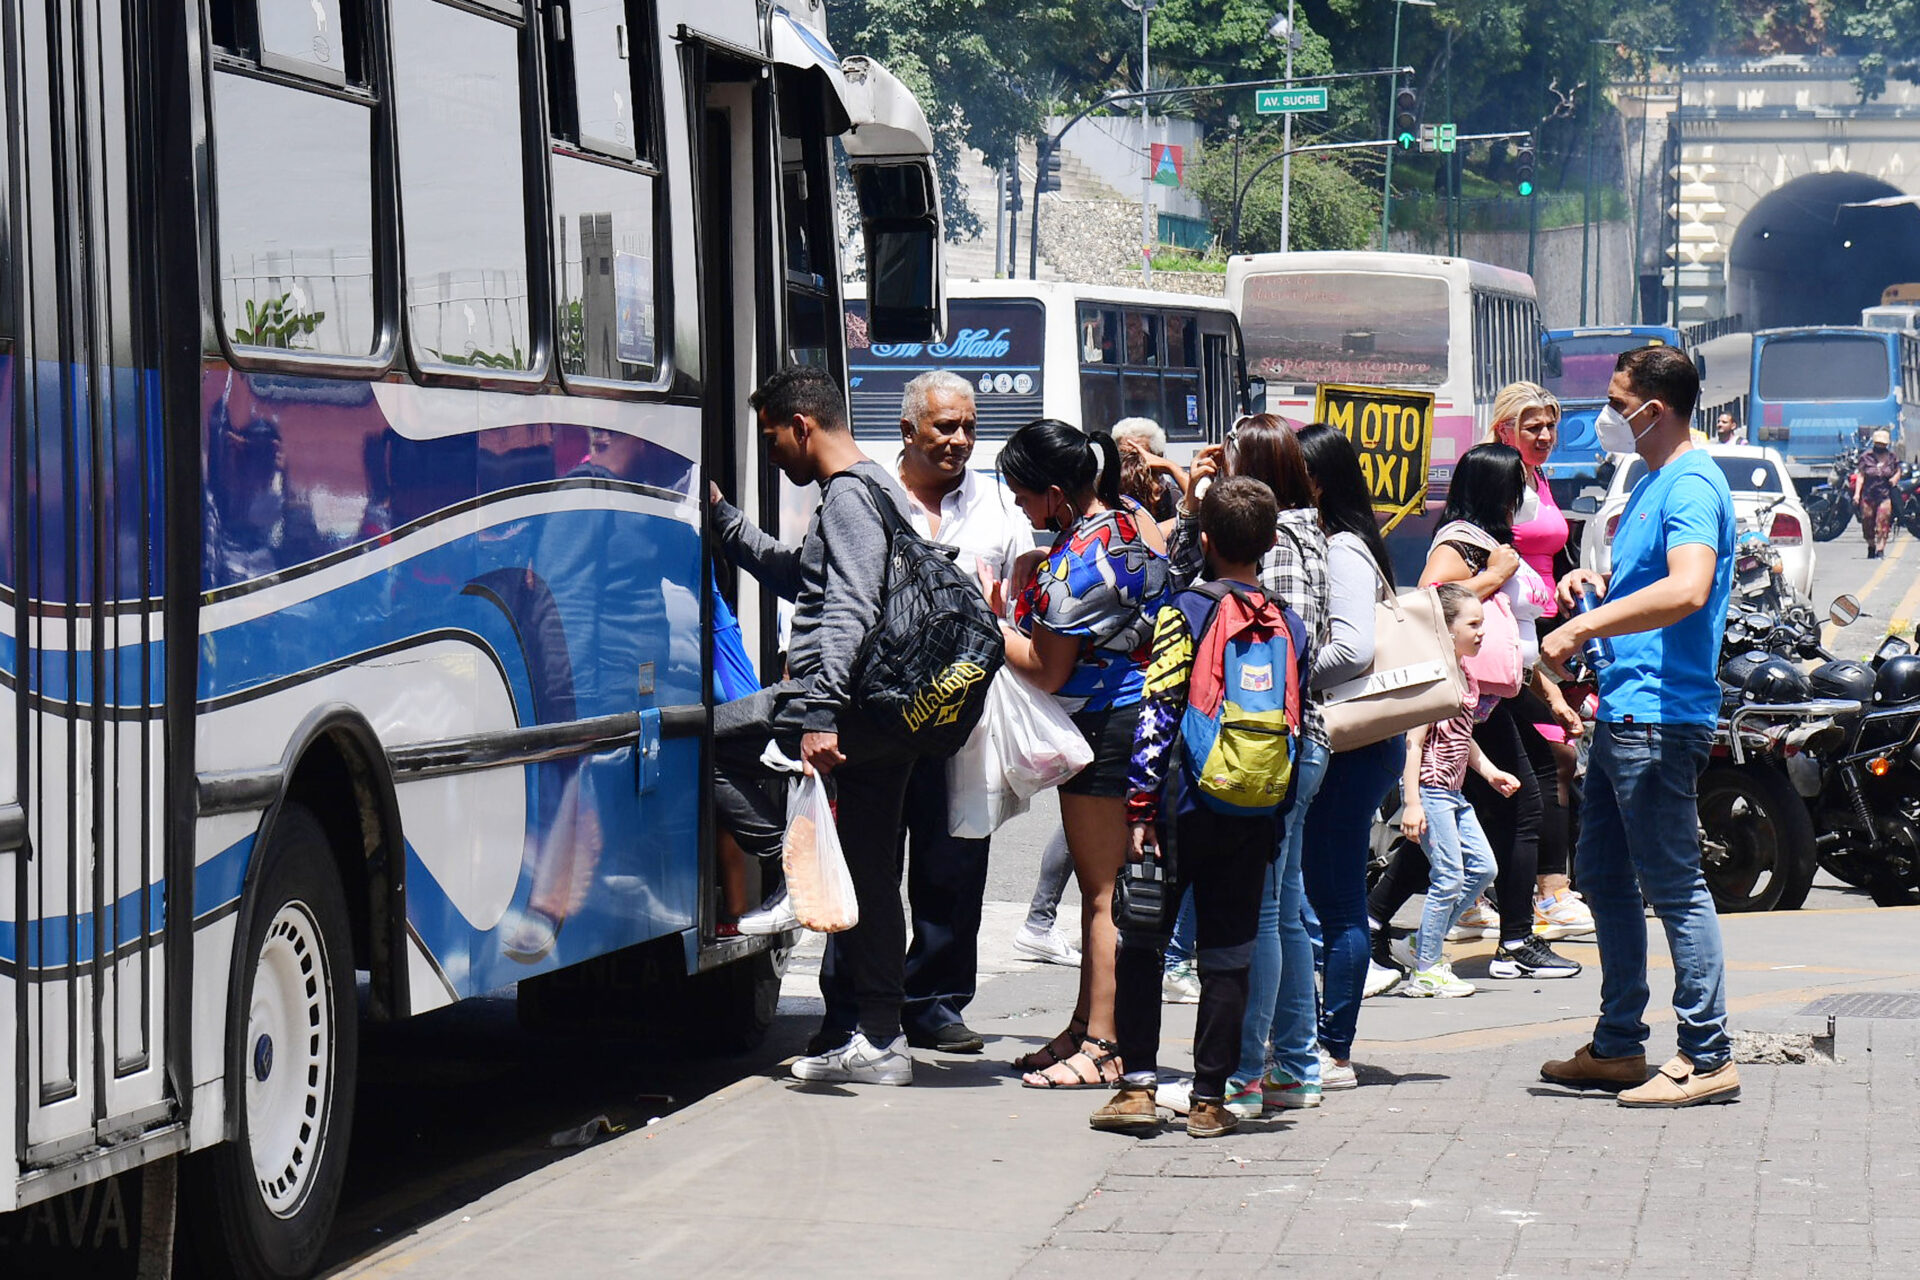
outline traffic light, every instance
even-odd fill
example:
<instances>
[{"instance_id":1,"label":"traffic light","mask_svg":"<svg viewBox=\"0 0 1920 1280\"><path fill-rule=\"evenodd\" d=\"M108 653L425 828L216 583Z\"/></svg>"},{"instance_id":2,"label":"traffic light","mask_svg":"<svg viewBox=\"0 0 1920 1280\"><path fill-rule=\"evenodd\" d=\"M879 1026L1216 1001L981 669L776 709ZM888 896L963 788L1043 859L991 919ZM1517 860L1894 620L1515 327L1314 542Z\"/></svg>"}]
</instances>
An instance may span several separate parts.
<instances>
[{"instance_id":1,"label":"traffic light","mask_svg":"<svg viewBox=\"0 0 1920 1280\"><path fill-rule=\"evenodd\" d=\"M1536 155L1533 140L1529 137L1521 142L1516 154L1516 183L1519 195L1531 197L1534 193L1534 183Z\"/></svg>"},{"instance_id":2,"label":"traffic light","mask_svg":"<svg viewBox=\"0 0 1920 1280\"><path fill-rule=\"evenodd\" d=\"M1036 181L1035 195L1060 191L1062 158L1057 150L1048 150L1044 155Z\"/></svg>"},{"instance_id":3,"label":"traffic light","mask_svg":"<svg viewBox=\"0 0 1920 1280\"><path fill-rule=\"evenodd\" d=\"M1418 140L1416 134L1418 98L1417 91L1411 85L1398 89L1396 96L1396 136L1399 146L1404 150L1413 150Z\"/></svg>"}]
</instances>

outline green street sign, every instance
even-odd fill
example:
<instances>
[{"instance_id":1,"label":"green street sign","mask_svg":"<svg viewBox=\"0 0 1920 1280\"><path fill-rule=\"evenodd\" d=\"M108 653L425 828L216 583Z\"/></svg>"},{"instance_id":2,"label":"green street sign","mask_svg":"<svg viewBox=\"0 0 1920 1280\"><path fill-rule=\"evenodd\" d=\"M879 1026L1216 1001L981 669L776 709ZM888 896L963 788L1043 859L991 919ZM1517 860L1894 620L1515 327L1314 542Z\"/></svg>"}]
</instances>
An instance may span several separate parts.
<instances>
[{"instance_id":1,"label":"green street sign","mask_svg":"<svg viewBox=\"0 0 1920 1280\"><path fill-rule=\"evenodd\" d=\"M1288 88L1273 88L1256 90L1256 112L1260 114L1278 114L1305 111L1325 111L1328 106L1329 90L1323 86Z\"/></svg>"}]
</instances>

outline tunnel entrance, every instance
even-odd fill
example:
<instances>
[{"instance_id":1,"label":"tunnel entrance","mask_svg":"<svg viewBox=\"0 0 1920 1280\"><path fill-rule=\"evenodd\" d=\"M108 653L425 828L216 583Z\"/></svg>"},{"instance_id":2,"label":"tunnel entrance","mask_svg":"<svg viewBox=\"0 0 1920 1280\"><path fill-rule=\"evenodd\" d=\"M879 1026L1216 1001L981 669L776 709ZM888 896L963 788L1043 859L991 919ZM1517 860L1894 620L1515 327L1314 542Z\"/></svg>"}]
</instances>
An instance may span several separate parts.
<instances>
[{"instance_id":1,"label":"tunnel entrance","mask_svg":"<svg viewBox=\"0 0 1920 1280\"><path fill-rule=\"evenodd\" d=\"M1802 176L1760 200L1737 230L1728 258L1727 312L1743 316L1749 329L1821 324L1859 325L1861 309L1878 304L1886 285L1920 280L1920 207L1909 205L1873 208L1849 208L1848 204L1903 194L1891 184L1865 175L1842 172Z\"/></svg>"}]
</instances>

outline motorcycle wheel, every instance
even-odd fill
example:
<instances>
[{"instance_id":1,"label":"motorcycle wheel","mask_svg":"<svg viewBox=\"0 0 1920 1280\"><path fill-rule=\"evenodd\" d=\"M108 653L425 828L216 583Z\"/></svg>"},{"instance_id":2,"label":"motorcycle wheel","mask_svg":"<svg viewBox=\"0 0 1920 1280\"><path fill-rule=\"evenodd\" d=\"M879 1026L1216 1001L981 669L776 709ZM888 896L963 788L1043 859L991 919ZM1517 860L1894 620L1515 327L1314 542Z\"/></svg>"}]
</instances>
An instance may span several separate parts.
<instances>
[{"instance_id":1,"label":"motorcycle wheel","mask_svg":"<svg viewBox=\"0 0 1920 1280\"><path fill-rule=\"evenodd\" d=\"M1831 541L1839 537L1851 523L1854 514L1851 506L1842 500L1832 499L1825 501L1811 502L1807 505L1814 539L1822 542Z\"/></svg>"},{"instance_id":2,"label":"motorcycle wheel","mask_svg":"<svg viewBox=\"0 0 1920 1280\"><path fill-rule=\"evenodd\" d=\"M1807 897L1816 868L1814 834L1809 812L1786 778L1771 766L1752 762L1745 765L1713 765L1700 776L1697 805L1700 823L1703 870L1718 911L1726 913L1798 909Z\"/></svg>"},{"instance_id":3,"label":"motorcycle wheel","mask_svg":"<svg viewBox=\"0 0 1920 1280\"><path fill-rule=\"evenodd\" d=\"M1819 868L1848 886L1858 888L1866 888L1871 878L1869 866L1859 853L1823 854L1817 858Z\"/></svg>"}]
</instances>

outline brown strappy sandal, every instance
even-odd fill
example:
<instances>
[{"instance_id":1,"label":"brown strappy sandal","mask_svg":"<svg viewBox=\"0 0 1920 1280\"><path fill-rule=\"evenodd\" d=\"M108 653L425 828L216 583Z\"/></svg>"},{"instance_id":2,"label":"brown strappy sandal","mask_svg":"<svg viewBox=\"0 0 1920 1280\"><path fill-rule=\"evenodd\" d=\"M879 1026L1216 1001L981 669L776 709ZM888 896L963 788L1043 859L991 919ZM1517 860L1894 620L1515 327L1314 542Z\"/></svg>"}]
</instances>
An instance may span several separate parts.
<instances>
[{"instance_id":1,"label":"brown strappy sandal","mask_svg":"<svg viewBox=\"0 0 1920 1280\"><path fill-rule=\"evenodd\" d=\"M1039 1073L1074 1055L1086 1033L1086 1024L1070 1024L1070 1026L1040 1048L1013 1060L1011 1066L1017 1071L1024 1073Z\"/></svg>"},{"instance_id":2,"label":"brown strappy sandal","mask_svg":"<svg viewBox=\"0 0 1920 1280\"><path fill-rule=\"evenodd\" d=\"M1075 1053L1051 1065L1067 1067L1075 1079L1065 1080L1045 1074L1045 1070L1027 1073L1022 1080L1023 1087L1038 1089L1070 1089L1111 1088L1122 1078L1124 1069L1118 1057L1117 1045L1107 1040L1086 1036ZM1075 1064L1074 1058L1086 1058L1094 1073L1090 1076ZM1110 1065L1113 1069L1110 1075L1107 1070Z\"/></svg>"}]
</instances>

